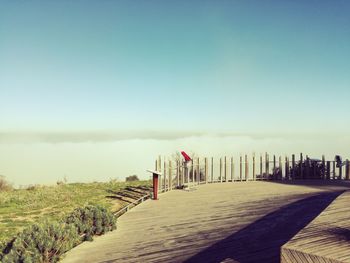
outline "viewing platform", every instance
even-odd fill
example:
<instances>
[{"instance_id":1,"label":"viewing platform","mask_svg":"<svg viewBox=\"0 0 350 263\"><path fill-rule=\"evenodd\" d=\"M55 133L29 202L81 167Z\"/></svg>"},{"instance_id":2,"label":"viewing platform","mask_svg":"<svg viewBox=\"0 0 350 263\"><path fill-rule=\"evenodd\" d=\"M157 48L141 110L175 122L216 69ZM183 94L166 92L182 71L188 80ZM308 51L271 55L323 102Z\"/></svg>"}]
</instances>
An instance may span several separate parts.
<instances>
[{"instance_id":1,"label":"viewing platform","mask_svg":"<svg viewBox=\"0 0 350 263\"><path fill-rule=\"evenodd\" d=\"M294 262L325 262L329 263L344 262L350 262L350 191L346 191L332 202L319 216L303 229L286 244L282 248L281 262L285 263Z\"/></svg>"},{"instance_id":2,"label":"viewing platform","mask_svg":"<svg viewBox=\"0 0 350 263\"><path fill-rule=\"evenodd\" d=\"M330 180L304 180L302 181L257 181L214 183L198 185L188 190L175 190L159 195L159 200L148 200L132 209L118 218L118 226L117 230L97 238L92 242L85 242L67 253L62 262L214 262L280 262L281 254L281 247L291 240L283 249L296 246L303 247L298 242L298 236L306 236L301 230L311 222L340 195L340 199L313 222L330 219L339 220L341 224L335 223L333 232L328 233L329 236L341 236L340 228L346 226L345 218L337 213L345 209L349 215L347 199L350 194L343 192L349 189L350 184L346 181ZM333 237L334 244L322 243L328 246L329 251L334 250L334 254L344 251L343 258L350 254L349 245L346 252L341 249L345 241Z\"/></svg>"}]
</instances>

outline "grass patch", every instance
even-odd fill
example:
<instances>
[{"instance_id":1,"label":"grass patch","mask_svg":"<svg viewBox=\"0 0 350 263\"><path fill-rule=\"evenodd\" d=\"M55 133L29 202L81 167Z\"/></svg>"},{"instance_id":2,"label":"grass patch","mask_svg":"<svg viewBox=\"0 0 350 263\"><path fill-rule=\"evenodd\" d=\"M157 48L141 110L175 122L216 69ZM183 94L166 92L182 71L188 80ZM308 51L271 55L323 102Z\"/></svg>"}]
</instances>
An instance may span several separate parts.
<instances>
[{"instance_id":1,"label":"grass patch","mask_svg":"<svg viewBox=\"0 0 350 263\"><path fill-rule=\"evenodd\" d=\"M118 182L113 181L104 183L97 182L93 183L83 183L63 184L55 186L46 186L31 188L30 190L24 189L16 189L4 192L0 192L0 242L5 242L16 236L16 234L28 226L43 219L48 220L59 220L76 208L88 205L100 205L109 209L113 212L118 210L133 199L136 199L150 190L151 181L126 182ZM133 188L140 192L131 191Z\"/></svg>"}]
</instances>

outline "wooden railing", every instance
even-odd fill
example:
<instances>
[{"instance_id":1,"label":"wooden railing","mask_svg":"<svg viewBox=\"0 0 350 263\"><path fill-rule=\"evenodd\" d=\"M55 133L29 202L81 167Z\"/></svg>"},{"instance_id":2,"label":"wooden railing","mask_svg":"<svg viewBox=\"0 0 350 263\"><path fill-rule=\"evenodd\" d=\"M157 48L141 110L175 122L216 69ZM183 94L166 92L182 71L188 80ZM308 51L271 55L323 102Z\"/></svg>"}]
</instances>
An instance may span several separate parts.
<instances>
[{"instance_id":1,"label":"wooden railing","mask_svg":"<svg viewBox=\"0 0 350 263\"><path fill-rule=\"evenodd\" d=\"M113 214L117 217L118 217L130 210L132 208L142 203L151 197L151 193L149 193L134 201L130 203Z\"/></svg>"},{"instance_id":2,"label":"wooden railing","mask_svg":"<svg viewBox=\"0 0 350 263\"><path fill-rule=\"evenodd\" d=\"M300 154L297 161L295 154L283 158L280 156L266 154L257 156L240 155L237 159L225 156L220 158L207 157L201 158L197 157L186 163L179 160L166 160L159 157L155 162L155 170L160 172L158 193L165 192L177 188L182 188L200 184L213 183L264 180L286 180L309 179L340 180L350 180L350 164L349 160L344 161L341 165L334 160L328 161L323 155L320 160L315 159L311 159L306 155Z\"/></svg>"}]
</instances>

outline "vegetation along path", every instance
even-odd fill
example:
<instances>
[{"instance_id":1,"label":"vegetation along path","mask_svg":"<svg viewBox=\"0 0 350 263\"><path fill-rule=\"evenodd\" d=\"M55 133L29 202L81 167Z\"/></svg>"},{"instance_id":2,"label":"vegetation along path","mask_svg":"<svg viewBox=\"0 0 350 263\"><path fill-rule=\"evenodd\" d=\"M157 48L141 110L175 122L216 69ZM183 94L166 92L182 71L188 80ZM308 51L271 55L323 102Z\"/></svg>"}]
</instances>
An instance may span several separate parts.
<instances>
[{"instance_id":1,"label":"vegetation along path","mask_svg":"<svg viewBox=\"0 0 350 263\"><path fill-rule=\"evenodd\" d=\"M192 191L176 190L160 195L160 200L155 201L149 200L136 207L123 215L118 219L118 226L117 230L97 238L92 242L86 242L67 253L62 263L77 262L279 262L281 246L285 243L310 222L339 195L349 188L349 184L345 182L306 181L289 183L275 182L243 182L202 185Z\"/></svg>"}]
</instances>

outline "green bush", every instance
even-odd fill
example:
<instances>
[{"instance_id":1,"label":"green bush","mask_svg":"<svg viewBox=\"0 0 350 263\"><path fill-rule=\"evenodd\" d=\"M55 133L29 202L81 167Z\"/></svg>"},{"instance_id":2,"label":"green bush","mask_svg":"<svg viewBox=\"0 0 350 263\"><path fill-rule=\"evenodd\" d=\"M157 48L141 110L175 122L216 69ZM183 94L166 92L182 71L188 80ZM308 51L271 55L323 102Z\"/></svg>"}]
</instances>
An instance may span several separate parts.
<instances>
[{"instance_id":1,"label":"green bush","mask_svg":"<svg viewBox=\"0 0 350 263\"><path fill-rule=\"evenodd\" d=\"M35 224L26 229L15 238L4 248L2 262L5 263L21 262L26 263L37 263L57 262L62 254L69 250L80 243L80 238L75 226L59 222L45 222L41 224Z\"/></svg>"},{"instance_id":2,"label":"green bush","mask_svg":"<svg viewBox=\"0 0 350 263\"><path fill-rule=\"evenodd\" d=\"M45 221L40 224L35 224L25 229L16 237L7 244L0 244L0 262L7 263L23 262L24 263L42 263L57 262L62 254L74 247L83 241L88 240L92 240L92 235L101 235L116 228L116 219L113 214L106 209L100 206L92 206L90 205L83 208L76 209L60 222L53 222Z\"/></svg>"},{"instance_id":3,"label":"green bush","mask_svg":"<svg viewBox=\"0 0 350 263\"><path fill-rule=\"evenodd\" d=\"M77 228L79 235L83 236L83 240L91 241L93 235L101 235L116 228L116 219L113 214L103 207L99 206L87 206L83 208L77 208L67 217L65 222L69 224L73 224Z\"/></svg>"},{"instance_id":4,"label":"green bush","mask_svg":"<svg viewBox=\"0 0 350 263\"><path fill-rule=\"evenodd\" d=\"M139 181L139 179L137 175L132 175L127 177L126 178L126 182L130 182Z\"/></svg>"},{"instance_id":5,"label":"green bush","mask_svg":"<svg viewBox=\"0 0 350 263\"><path fill-rule=\"evenodd\" d=\"M13 189L12 185L6 180L4 176L0 175L0 191L9 191Z\"/></svg>"}]
</instances>

